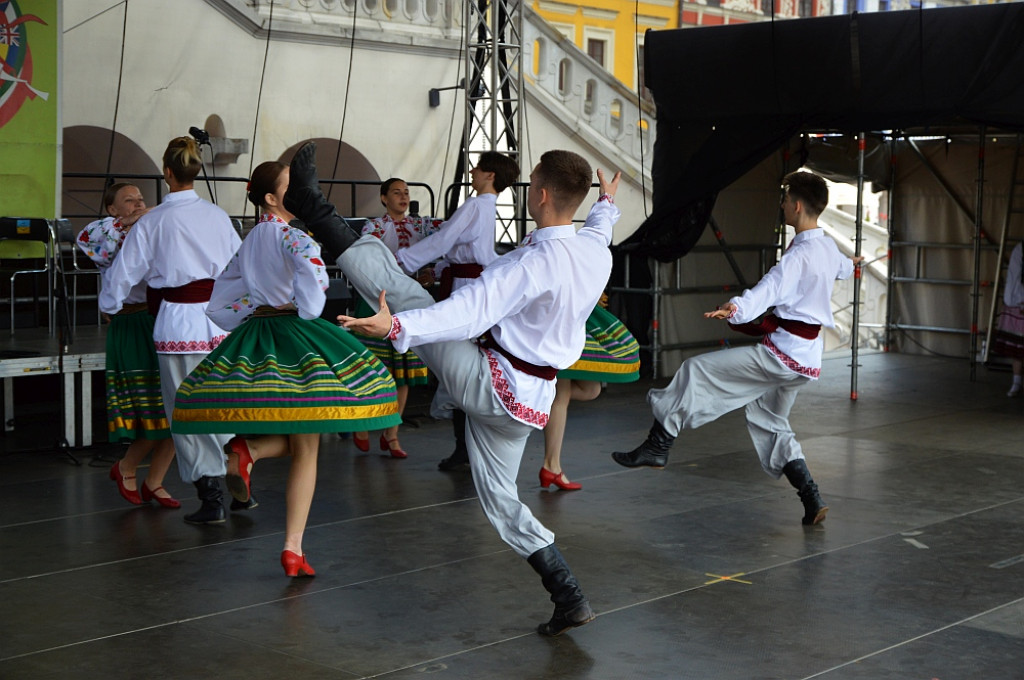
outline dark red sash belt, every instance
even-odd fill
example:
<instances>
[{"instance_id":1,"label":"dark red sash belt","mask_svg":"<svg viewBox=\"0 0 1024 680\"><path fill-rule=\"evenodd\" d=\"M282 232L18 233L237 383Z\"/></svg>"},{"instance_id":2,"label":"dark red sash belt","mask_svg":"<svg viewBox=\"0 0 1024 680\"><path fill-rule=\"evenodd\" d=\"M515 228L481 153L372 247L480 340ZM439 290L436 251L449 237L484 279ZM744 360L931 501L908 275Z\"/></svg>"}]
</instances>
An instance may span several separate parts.
<instances>
[{"instance_id":1,"label":"dark red sash belt","mask_svg":"<svg viewBox=\"0 0 1024 680\"><path fill-rule=\"evenodd\" d=\"M821 324L811 324L799 321L780 318L773 314L767 314L760 323L730 324L731 329L748 335L759 336L768 335L780 327L792 334L805 339L812 340L818 337L821 328Z\"/></svg>"},{"instance_id":2,"label":"dark red sash belt","mask_svg":"<svg viewBox=\"0 0 1024 680\"><path fill-rule=\"evenodd\" d=\"M170 302L185 303L194 303L209 302L214 284L214 279L204 279L191 282L178 287L162 288L147 287L147 302L150 313L156 316L159 310L161 301L166 300Z\"/></svg>"},{"instance_id":3,"label":"dark red sash belt","mask_svg":"<svg viewBox=\"0 0 1024 680\"><path fill-rule=\"evenodd\" d=\"M455 278L473 279L479 277L483 270L483 266L475 263L452 263L442 271L441 275L439 295L439 299L447 299L451 295Z\"/></svg>"},{"instance_id":4,"label":"dark red sash belt","mask_svg":"<svg viewBox=\"0 0 1024 680\"><path fill-rule=\"evenodd\" d=\"M535 365L525 361L513 355L497 343L493 337L490 330L486 331L477 341L480 346L485 348L494 350L507 358L513 367L527 374L547 380L555 380L558 370L552 367Z\"/></svg>"}]
</instances>

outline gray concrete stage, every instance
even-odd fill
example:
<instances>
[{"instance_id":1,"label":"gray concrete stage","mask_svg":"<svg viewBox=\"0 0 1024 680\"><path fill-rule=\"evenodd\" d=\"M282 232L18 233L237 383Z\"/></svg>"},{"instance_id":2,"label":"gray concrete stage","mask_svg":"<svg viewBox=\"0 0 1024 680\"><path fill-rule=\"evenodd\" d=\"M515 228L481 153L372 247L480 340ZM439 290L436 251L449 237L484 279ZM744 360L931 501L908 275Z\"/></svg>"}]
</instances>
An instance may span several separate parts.
<instances>
[{"instance_id":1,"label":"gray concrete stage","mask_svg":"<svg viewBox=\"0 0 1024 680\"><path fill-rule=\"evenodd\" d=\"M609 387L597 401L571 406L564 464L582 492L545 492L537 485L543 438L532 435L520 474L521 497L551 529L599 615L593 623L553 640L532 631L552 610L536 574L496 537L477 505L469 475L438 473L435 463L450 451L450 426L427 421L404 429L405 461L357 452L350 441L324 436L317 492L304 545L318 574L314 579L287 579L277 563L283 540L285 461L264 461L255 466L253 488L262 505L250 513L234 513L222 528L186 526L181 516L196 507L194 492L172 473L166 486L185 503L185 511L124 504L107 475L115 446L79 452L85 464L75 468L60 452L5 453L0 462L0 678L268 678L280 679L420 678L634 678L1021 679L1024 673L1024 400L1005 398L1009 374L980 368L972 383L966 361L878 354L861 357L858 402L850 402L849 358L828 359L823 380L800 393L792 420L831 511L823 525L803 528L796 492L761 472L738 412L680 438L665 471L623 469L611 461L611 450L637 444L651 420L642 396L648 384Z\"/></svg>"}]
</instances>

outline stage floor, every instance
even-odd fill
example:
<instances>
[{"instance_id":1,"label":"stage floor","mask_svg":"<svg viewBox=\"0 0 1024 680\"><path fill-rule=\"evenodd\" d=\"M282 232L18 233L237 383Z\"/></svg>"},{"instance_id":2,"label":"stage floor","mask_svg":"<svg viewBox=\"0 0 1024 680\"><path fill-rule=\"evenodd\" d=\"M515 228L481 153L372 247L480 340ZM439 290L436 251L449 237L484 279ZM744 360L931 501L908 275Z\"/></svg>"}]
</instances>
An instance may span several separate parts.
<instances>
[{"instance_id":1,"label":"stage floor","mask_svg":"<svg viewBox=\"0 0 1024 680\"><path fill-rule=\"evenodd\" d=\"M595 622L552 640L532 631L552 610L537 575L500 540L479 509L470 475L437 472L435 464L451 450L450 425L431 421L401 431L407 461L358 452L348 439L323 436L317 492L304 541L316 578L288 580L277 563L283 539L286 460L259 462L252 476L259 507L218 527L189 527L181 518L197 506L194 490L171 472L165 486L185 503L182 511L128 506L106 476L118 446L78 452L85 464L76 468L59 452L0 454L0 676L6 680L50 678L313 678L578 679L955 679L1020 680L1024 657L1024 399L1007 399L1008 374L980 368L974 383L965 360L878 354L861 356L858 402L850 402L849 357L828 358L822 380L802 390L791 418L831 513L819 527L800 525L801 507L793 489L761 472L739 412L679 437L665 471L621 469L608 454L639 443L652 420L643 395L651 383L608 387L598 400L571 405L563 464L582 492L546 492L536 483L544 446L539 432L531 436L519 475L521 497L550 529L598 614Z\"/></svg>"}]
</instances>

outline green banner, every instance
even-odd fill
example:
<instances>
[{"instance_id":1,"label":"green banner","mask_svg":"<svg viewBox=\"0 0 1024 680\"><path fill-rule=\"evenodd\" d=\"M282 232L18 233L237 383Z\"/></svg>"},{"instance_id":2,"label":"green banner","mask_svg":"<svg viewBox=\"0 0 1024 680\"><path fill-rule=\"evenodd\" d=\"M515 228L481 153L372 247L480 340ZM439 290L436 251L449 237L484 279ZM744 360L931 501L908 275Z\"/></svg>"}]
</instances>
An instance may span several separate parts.
<instances>
[{"instance_id":1,"label":"green banner","mask_svg":"<svg viewBox=\"0 0 1024 680\"><path fill-rule=\"evenodd\" d=\"M58 59L59 21L57 0L0 0L0 217L57 218L59 134L58 95Z\"/></svg>"}]
</instances>

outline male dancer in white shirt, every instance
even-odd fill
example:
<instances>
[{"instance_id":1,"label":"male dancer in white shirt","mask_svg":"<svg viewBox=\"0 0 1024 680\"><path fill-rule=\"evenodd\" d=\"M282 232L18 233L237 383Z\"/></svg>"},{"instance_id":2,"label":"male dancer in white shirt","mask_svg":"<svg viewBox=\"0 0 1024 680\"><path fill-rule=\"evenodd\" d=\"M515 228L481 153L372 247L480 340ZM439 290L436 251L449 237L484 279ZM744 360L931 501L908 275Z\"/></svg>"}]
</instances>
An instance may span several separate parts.
<instances>
[{"instance_id":1,"label":"male dancer in white shirt","mask_svg":"<svg viewBox=\"0 0 1024 680\"><path fill-rule=\"evenodd\" d=\"M612 226L620 214L611 201L618 185L619 173L608 183L599 169L602 194L578 234L571 219L589 191L593 173L587 161L568 151L547 151L531 175L527 206L537 225L531 244L506 254L489 265L479 277L436 304L422 288L402 272L384 245L374 237L357 238L318 190L311 143L301 148L293 160L285 207L303 220L364 299L379 301L380 313L367 319L339 318L346 326L367 334L390 338L400 352L413 346L467 415L467 441L473 477L484 513L505 541L536 570L556 607L550 620L538 626L538 633L553 636L591 621L595 616L577 581L553 542L554 536L519 499L515 481L528 434L544 427L555 392L554 374L578 360L585 342L584 326L610 275Z\"/></svg>"},{"instance_id":2,"label":"male dancer in white shirt","mask_svg":"<svg viewBox=\"0 0 1024 680\"><path fill-rule=\"evenodd\" d=\"M125 238L120 254L114 261L110 274L113 285L103 287L99 297L100 310L111 315L118 312L134 286L143 281L147 283L147 300L155 317L154 340L159 363L162 395L175 446L180 476L195 485L202 507L185 516L185 521L194 524L221 524L226 520L219 480L225 473L225 460L222 450L230 435L182 435L173 433L172 413L177 388L193 368L226 337L226 332L207 318L206 309L215 278L221 273L241 243L227 214L220 208L200 198L193 188L194 180L202 166L199 148L193 138L180 137L171 141L164 155L164 178L170 191L162 203L142 218Z\"/></svg>"},{"instance_id":3,"label":"male dancer in white shirt","mask_svg":"<svg viewBox=\"0 0 1024 680\"><path fill-rule=\"evenodd\" d=\"M655 418L647 439L633 451L612 453L613 460L626 467L649 466L659 468L666 466L669 449L682 429L699 427L743 405L748 429L765 472L777 479L783 476L796 488L805 510L802 523L808 526L823 521L828 510L808 470L802 451L787 419L800 387L819 376L823 346L819 328L835 326L830 306L834 280L848 278L862 258L846 258L816 222L828 201L828 188L823 179L811 173L797 171L786 176L783 209L786 223L795 228L796 235L779 262L752 288L705 314L705 318L726 319L739 331L765 336L761 344L698 355L683 362L668 387L647 393ZM772 306L775 310L759 324L750 323Z\"/></svg>"},{"instance_id":4,"label":"male dancer in white shirt","mask_svg":"<svg viewBox=\"0 0 1024 680\"><path fill-rule=\"evenodd\" d=\"M408 247L397 249L396 260L411 276L429 263L441 260L441 278L440 299L446 299L453 292L478 277L483 270L499 256L494 252L496 213L496 200L499 194L516 181L519 175L519 165L508 156L494 151L480 153L477 163L470 171L472 187L476 195L467 199L440 227L438 231ZM440 387L434 397L431 408L432 413L450 410L456 444L453 453L439 462L438 468L442 471L468 470L469 462L465 436L466 414L459 408L450 408L451 397Z\"/></svg>"}]
</instances>

